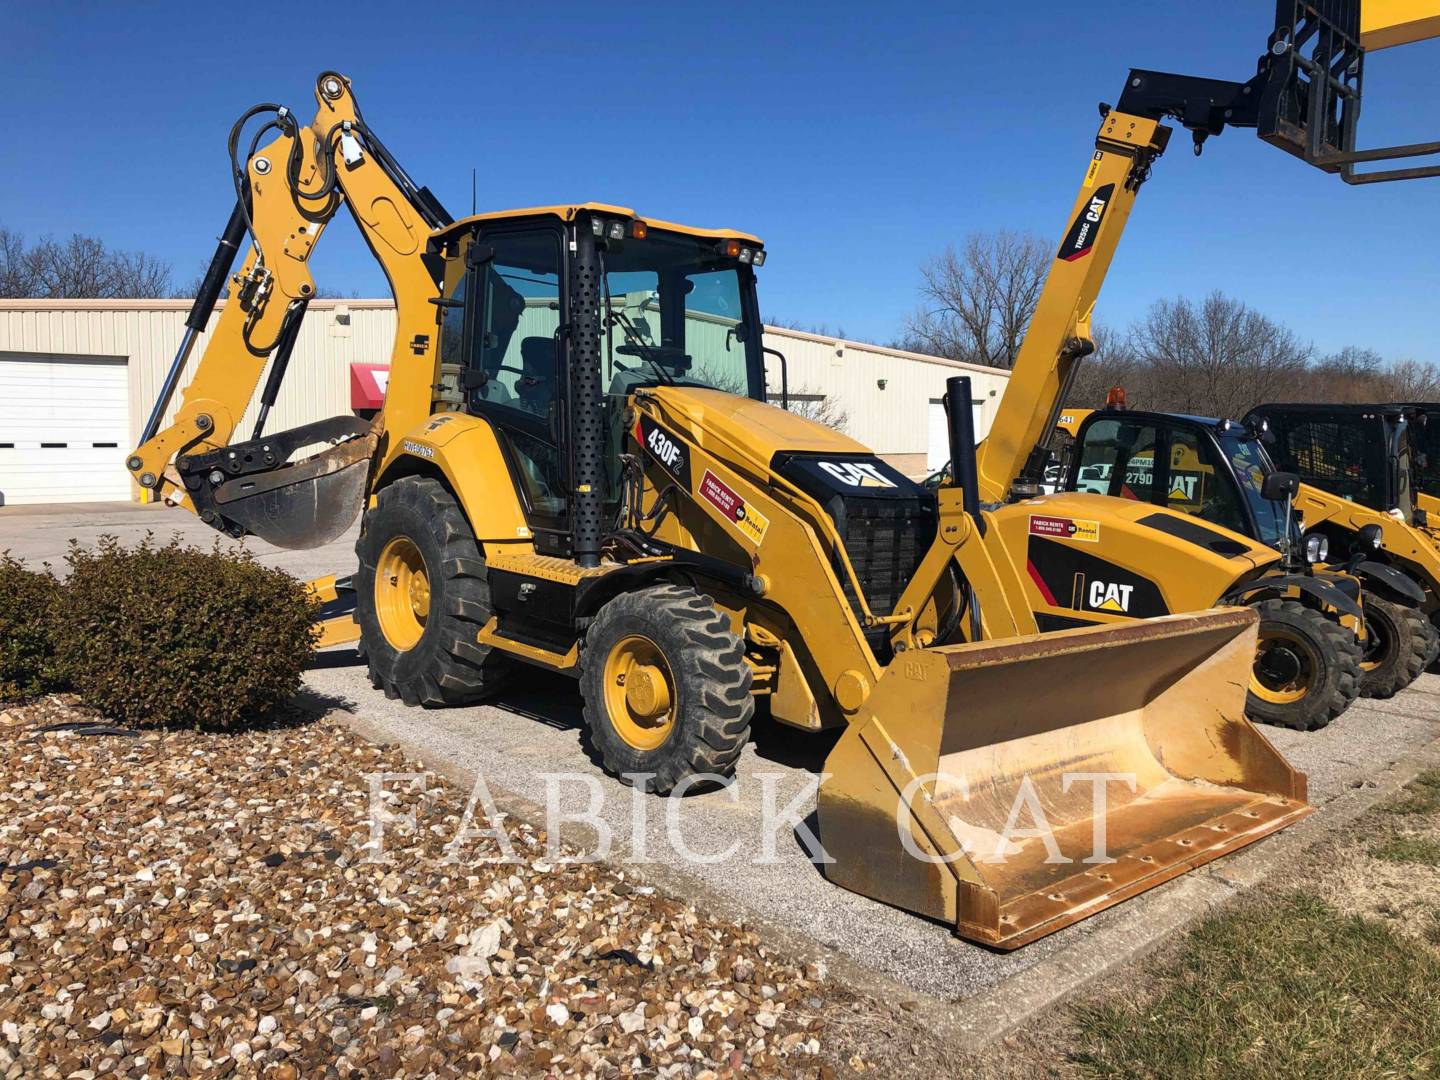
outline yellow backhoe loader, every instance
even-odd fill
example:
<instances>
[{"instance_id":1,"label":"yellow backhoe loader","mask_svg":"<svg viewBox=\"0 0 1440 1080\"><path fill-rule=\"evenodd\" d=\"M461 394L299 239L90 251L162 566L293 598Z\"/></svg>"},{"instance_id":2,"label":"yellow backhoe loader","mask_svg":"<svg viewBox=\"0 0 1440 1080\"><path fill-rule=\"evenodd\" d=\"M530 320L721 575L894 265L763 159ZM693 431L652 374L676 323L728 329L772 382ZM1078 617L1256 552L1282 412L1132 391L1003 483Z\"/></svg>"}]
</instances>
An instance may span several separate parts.
<instances>
[{"instance_id":1,"label":"yellow backhoe loader","mask_svg":"<svg viewBox=\"0 0 1440 1080\"><path fill-rule=\"evenodd\" d=\"M328 641L357 636L376 686L413 704L474 701L520 661L579 676L588 736L606 768L657 793L732 768L761 698L771 720L807 729L840 728L819 793L819 833L837 883L953 925L959 935L1007 949L1026 943L1285 826L1307 812L1304 780L1243 717L1244 684L1254 646L1254 615L1237 609L1037 635L1019 567L999 542L999 510L981 506L965 380L947 387L958 481L931 497L855 441L786 412L783 357L781 407L765 403L764 349L754 279L766 249L753 235L667 224L616 206L585 202L450 220L436 200L410 180L359 113L345 77L327 72L317 82L318 117L309 128L274 106L242 157L243 122L231 132L238 201L160 399L128 466L141 486L227 532L300 547L334 538L362 512L354 623L328 623ZM384 409L370 424L344 417L267 437L262 429L314 285L306 264L327 223L347 205L397 296L397 333ZM1120 219L1166 137L1154 109L1106 113L1080 208L1086 220L1066 242L1069 257L1109 261L1102 218ZM251 245L177 411L169 417L168 400L248 233ZM269 362L258 425L243 442L233 436ZM1271 62L1253 83L1293 80L1293 67ZM1224 104L1184 117L1218 131Z\"/></svg>"}]
</instances>

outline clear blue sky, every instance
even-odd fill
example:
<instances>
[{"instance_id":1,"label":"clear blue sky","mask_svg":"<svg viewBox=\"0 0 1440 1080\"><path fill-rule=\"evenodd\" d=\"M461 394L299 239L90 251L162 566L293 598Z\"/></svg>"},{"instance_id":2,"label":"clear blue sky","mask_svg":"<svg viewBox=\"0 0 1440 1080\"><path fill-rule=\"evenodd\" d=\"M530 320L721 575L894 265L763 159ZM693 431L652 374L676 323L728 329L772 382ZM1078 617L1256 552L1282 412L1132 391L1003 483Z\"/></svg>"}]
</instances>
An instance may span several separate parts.
<instances>
[{"instance_id":1,"label":"clear blue sky","mask_svg":"<svg viewBox=\"0 0 1440 1080\"><path fill-rule=\"evenodd\" d=\"M1114 101L1132 65L1240 80L1252 73L1273 13L1271 0L1001 4L556 3L374 4L279 5L3 3L8 39L0 72L0 223L31 235L85 232L168 259L183 282L209 254L231 202L223 140L235 116L257 100L278 100L311 117L313 76L330 67L350 75L367 118L416 180L431 187L457 216L470 210L470 167L477 167L481 210L585 199L619 202L656 217L746 229L764 237L772 255L761 277L766 315L844 328L851 335L887 341L917 302L918 264L973 229L1033 229L1058 243L1097 128L1096 101ZM1324 350L1351 343L1439 362L1440 180L1352 189L1259 142L1250 131L1228 131L1196 161L1182 132L1144 190L1099 306L1102 321L1123 324L1159 297L1222 289L1289 323ZM1372 55L1364 130L1366 143L1440 138L1440 41ZM385 285L347 219L335 222L314 261L324 286L382 296Z\"/></svg>"}]
</instances>

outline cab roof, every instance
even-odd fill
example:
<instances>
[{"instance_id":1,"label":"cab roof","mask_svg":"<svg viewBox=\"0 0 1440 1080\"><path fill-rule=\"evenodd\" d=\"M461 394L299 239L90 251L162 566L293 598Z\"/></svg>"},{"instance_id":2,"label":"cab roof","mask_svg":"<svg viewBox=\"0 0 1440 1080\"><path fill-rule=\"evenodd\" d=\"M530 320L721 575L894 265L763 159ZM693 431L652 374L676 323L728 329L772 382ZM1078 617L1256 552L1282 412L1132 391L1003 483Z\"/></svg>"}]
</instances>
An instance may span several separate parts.
<instances>
[{"instance_id":1,"label":"cab roof","mask_svg":"<svg viewBox=\"0 0 1440 1080\"><path fill-rule=\"evenodd\" d=\"M703 238L733 239L763 247L763 241L751 234L733 229L704 229L642 216L631 208L597 202L582 202L479 213L471 215L433 232L433 238L442 241L465 232L483 222L551 216L568 222L585 213L628 219L640 219L650 228Z\"/></svg>"}]
</instances>

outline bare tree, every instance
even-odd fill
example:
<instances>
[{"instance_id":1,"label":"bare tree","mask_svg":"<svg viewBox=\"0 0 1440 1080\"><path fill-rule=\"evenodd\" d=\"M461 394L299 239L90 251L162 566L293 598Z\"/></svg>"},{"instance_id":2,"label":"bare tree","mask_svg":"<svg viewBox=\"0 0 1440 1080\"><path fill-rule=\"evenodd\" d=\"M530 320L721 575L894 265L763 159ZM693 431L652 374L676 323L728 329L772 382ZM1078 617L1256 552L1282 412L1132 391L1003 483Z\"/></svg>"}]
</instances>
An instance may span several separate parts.
<instances>
[{"instance_id":1,"label":"bare tree","mask_svg":"<svg viewBox=\"0 0 1440 1080\"><path fill-rule=\"evenodd\" d=\"M1092 340L1096 348L1091 355L1081 359L1072 379L1065 404L1074 407L1096 408L1105 402L1109 391L1115 387L1123 388L1131 404L1138 404L1136 396L1143 397L1146 389L1147 373L1133 347L1128 333L1114 331L1109 326L1095 325L1092 329Z\"/></svg>"},{"instance_id":2,"label":"bare tree","mask_svg":"<svg viewBox=\"0 0 1440 1080\"><path fill-rule=\"evenodd\" d=\"M0 228L0 296L14 298L84 299L101 298L151 298L169 296L171 272L168 265L144 253L108 249L99 238L75 234L62 243L47 236L28 246L21 234Z\"/></svg>"},{"instance_id":3,"label":"bare tree","mask_svg":"<svg viewBox=\"0 0 1440 1080\"><path fill-rule=\"evenodd\" d=\"M901 346L910 350L993 367L1012 368L1044 285L1053 254L1047 242L1034 234L1003 232L970 234L959 251L951 247L922 267L922 308L907 319Z\"/></svg>"},{"instance_id":4,"label":"bare tree","mask_svg":"<svg viewBox=\"0 0 1440 1080\"><path fill-rule=\"evenodd\" d=\"M788 396L788 408L791 413L822 424L844 433L847 429L849 419L848 412L833 398L803 386L790 392ZM778 396L774 401L778 403Z\"/></svg>"},{"instance_id":5,"label":"bare tree","mask_svg":"<svg viewBox=\"0 0 1440 1080\"><path fill-rule=\"evenodd\" d=\"M1144 407L1227 417L1239 416L1256 403L1291 396L1306 374L1312 350L1291 331L1235 299L1215 291L1198 304L1184 298L1156 302L1131 331L1131 344L1142 372Z\"/></svg>"},{"instance_id":6,"label":"bare tree","mask_svg":"<svg viewBox=\"0 0 1440 1080\"><path fill-rule=\"evenodd\" d=\"M1389 386L1389 393L1379 400L1401 402L1440 402L1440 369L1433 363L1419 361L1412 359L1402 359L1389 366L1386 373Z\"/></svg>"}]
</instances>

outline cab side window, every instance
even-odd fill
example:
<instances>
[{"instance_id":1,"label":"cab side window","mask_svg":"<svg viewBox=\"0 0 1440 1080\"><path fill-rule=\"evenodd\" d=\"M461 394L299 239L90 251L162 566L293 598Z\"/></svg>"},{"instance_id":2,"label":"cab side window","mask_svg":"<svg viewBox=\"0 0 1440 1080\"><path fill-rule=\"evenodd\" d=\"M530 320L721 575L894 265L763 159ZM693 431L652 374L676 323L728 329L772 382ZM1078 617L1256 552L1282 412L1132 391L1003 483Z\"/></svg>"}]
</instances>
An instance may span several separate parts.
<instances>
[{"instance_id":1,"label":"cab side window","mask_svg":"<svg viewBox=\"0 0 1440 1080\"><path fill-rule=\"evenodd\" d=\"M1219 460L1212 444L1196 432L1184 429L1176 429L1171 432L1170 464L1163 501L1171 509L1203 518L1212 523L1240 532L1248 532L1239 502L1239 496L1230 478L1228 466Z\"/></svg>"},{"instance_id":2,"label":"cab side window","mask_svg":"<svg viewBox=\"0 0 1440 1080\"><path fill-rule=\"evenodd\" d=\"M476 306L481 314L472 352L472 366L484 372L485 380L471 391L471 407L484 409L485 405L523 413L551 423L559 393L559 347L561 250L558 235L549 229L486 235L481 238L494 252L493 258L478 267Z\"/></svg>"},{"instance_id":3,"label":"cab side window","mask_svg":"<svg viewBox=\"0 0 1440 1080\"><path fill-rule=\"evenodd\" d=\"M1156 433L1153 426L1127 423L1117 419L1104 419L1092 423L1086 428L1083 443L1078 449L1075 490L1085 492L1123 497L1146 502L1153 501L1155 467Z\"/></svg>"}]
</instances>

